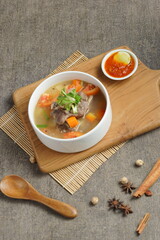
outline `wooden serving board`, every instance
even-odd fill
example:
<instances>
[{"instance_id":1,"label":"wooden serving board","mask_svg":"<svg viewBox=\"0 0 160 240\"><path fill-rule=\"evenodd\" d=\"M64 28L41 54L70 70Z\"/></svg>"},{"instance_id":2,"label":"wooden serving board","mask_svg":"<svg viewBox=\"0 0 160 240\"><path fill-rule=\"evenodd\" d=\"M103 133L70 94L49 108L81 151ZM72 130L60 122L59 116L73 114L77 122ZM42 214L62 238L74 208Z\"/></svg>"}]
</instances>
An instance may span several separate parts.
<instances>
[{"instance_id":1,"label":"wooden serving board","mask_svg":"<svg viewBox=\"0 0 160 240\"><path fill-rule=\"evenodd\" d=\"M108 90L110 97L113 114L113 120L109 131L101 141L93 147L82 152L72 154L60 153L52 150L43 145L38 139L33 130L29 122L27 110L30 96L34 90L44 79L21 88L15 91L13 95L14 102L17 108L25 127L32 145L40 170L44 172L53 172L53 171L74 163L87 157L111 147L129 139L133 138L139 135L154 129L160 126L160 70L152 70L147 67L139 60L138 70L136 72L132 77L123 81L116 81L110 80L102 73L100 65L102 60L106 53L104 53L74 67L67 70L75 70L88 73L94 76L100 80ZM121 48L129 49L127 46L120 47Z\"/></svg>"}]
</instances>

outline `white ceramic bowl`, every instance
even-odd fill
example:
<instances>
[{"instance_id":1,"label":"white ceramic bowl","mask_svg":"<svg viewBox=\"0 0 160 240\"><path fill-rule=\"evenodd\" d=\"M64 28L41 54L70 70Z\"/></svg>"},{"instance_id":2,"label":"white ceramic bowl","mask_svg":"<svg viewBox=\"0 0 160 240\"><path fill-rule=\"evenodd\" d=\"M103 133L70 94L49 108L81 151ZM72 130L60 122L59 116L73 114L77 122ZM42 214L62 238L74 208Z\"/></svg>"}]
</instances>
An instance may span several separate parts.
<instances>
[{"instance_id":1,"label":"white ceramic bowl","mask_svg":"<svg viewBox=\"0 0 160 240\"><path fill-rule=\"evenodd\" d=\"M113 80L123 80L128 78L133 75L136 71L138 67L138 59L134 53L132 51L124 49L115 49L117 50L113 50L107 53L103 59L101 63L101 67L104 74L105 75L109 78ZM133 57L135 64L134 68L132 72L126 76L120 78L116 77L114 77L108 74L105 69L105 63L108 58L113 54L117 52L121 52L119 51L128 53Z\"/></svg>"},{"instance_id":2,"label":"white ceramic bowl","mask_svg":"<svg viewBox=\"0 0 160 240\"><path fill-rule=\"evenodd\" d=\"M110 125L111 125L112 115L110 100L108 93L106 89L100 81L94 77L88 74L83 72L73 71L68 71L60 73L59 73L52 76L43 81L35 90L32 95L29 102L28 111L29 119L32 126L37 136L43 144L47 146L47 147L56 151L66 153L70 153L79 152L87 149L93 146L99 142L105 135L109 129ZM69 80L73 80L74 79L79 79L93 84L99 87L102 92L103 93L107 103L105 113L103 117L100 122L96 125L97 126L87 133L81 136L76 138L66 139L62 139L49 136L40 131L36 126L34 120L34 111L37 103L41 95L42 94L50 87L60 82L61 82Z\"/></svg>"}]
</instances>

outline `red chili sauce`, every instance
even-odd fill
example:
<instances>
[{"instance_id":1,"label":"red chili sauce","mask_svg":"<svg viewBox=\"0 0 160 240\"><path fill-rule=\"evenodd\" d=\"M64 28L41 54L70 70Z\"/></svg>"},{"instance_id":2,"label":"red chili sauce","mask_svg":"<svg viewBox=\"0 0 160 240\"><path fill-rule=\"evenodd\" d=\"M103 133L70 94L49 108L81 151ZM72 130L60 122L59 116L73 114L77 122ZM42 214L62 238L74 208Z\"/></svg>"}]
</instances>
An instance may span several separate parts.
<instances>
[{"instance_id":1,"label":"red chili sauce","mask_svg":"<svg viewBox=\"0 0 160 240\"><path fill-rule=\"evenodd\" d=\"M126 76L132 72L134 68L135 64L134 60L132 56L131 57L130 55L131 59L130 63L126 65L126 64L118 62L114 60L114 55L117 53L112 54L106 61L105 64L105 66L104 66L107 73L113 77L120 78Z\"/></svg>"}]
</instances>

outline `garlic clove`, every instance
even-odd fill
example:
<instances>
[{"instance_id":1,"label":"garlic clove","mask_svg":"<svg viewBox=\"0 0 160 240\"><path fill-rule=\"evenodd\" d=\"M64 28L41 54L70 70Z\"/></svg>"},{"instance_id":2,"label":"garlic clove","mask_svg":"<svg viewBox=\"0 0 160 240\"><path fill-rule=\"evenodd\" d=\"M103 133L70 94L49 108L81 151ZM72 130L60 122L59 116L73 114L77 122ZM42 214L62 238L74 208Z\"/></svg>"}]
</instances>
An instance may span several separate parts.
<instances>
[{"instance_id":1,"label":"garlic clove","mask_svg":"<svg viewBox=\"0 0 160 240\"><path fill-rule=\"evenodd\" d=\"M143 165L144 165L144 161L140 159L138 159L137 161L136 159L135 165L139 167Z\"/></svg>"},{"instance_id":2,"label":"garlic clove","mask_svg":"<svg viewBox=\"0 0 160 240\"><path fill-rule=\"evenodd\" d=\"M91 201L89 202L93 205L96 205L99 201L98 197L92 197Z\"/></svg>"},{"instance_id":3,"label":"garlic clove","mask_svg":"<svg viewBox=\"0 0 160 240\"><path fill-rule=\"evenodd\" d=\"M122 177L120 180L120 183L123 184L127 184L128 183L128 179L126 177Z\"/></svg>"}]
</instances>

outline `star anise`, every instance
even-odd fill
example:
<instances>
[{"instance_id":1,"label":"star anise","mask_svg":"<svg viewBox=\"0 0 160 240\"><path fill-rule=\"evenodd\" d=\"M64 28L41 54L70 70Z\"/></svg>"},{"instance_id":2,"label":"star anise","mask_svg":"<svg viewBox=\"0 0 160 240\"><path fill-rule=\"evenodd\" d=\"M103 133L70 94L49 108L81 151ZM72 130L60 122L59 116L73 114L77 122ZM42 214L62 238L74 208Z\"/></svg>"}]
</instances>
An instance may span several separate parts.
<instances>
[{"instance_id":1,"label":"star anise","mask_svg":"<svg viewBox=\"0 0 160 240\"><path fill-rule=\"evenodd\" d=\"M113 199L109 199L108 202L109 209L113 209L111 210L116 211L123 213L124 216L126 216L131 213L133 213L132 209L128 205L124 205L123 202L122 202L118 199L117 199L114 197Z\"/></svg>"},{"instance_id":2,"label":"star anise","mask_svg":"<svg viewBox=\"0 0 160 240\"><path fill-rule=\"evenodd\" d=\"M119 209L122 204L123 206L123 202L119 201L119 199L113 198L114 199L109 199L108 201L108 205L109 209L111 209L115 211L115 210Z\"/></svg>"},{"instance_id":3,"label":"star anise","mask_svg":"<svg viewBox=\"0 0 160 240\"><path fill-rule=\"evenodd\" d=\"M124 216L128 216L127 215L132 213L134 212L130 209L132 208L127 205L124 205L122 204L119 209L122 211Z\"/></svg>"},{"instance_id":4,"label":"star anise","mask_svg":"<svg viewBox=\"0 0 160 240\"><path fill-rule=\"evenodd\" d=\"M134 189L136 189L133 185L133 183L129 182L124 184L121 183L121 187L124 192L127 193L131 194Z\"/></svg>"}]
</instances>

